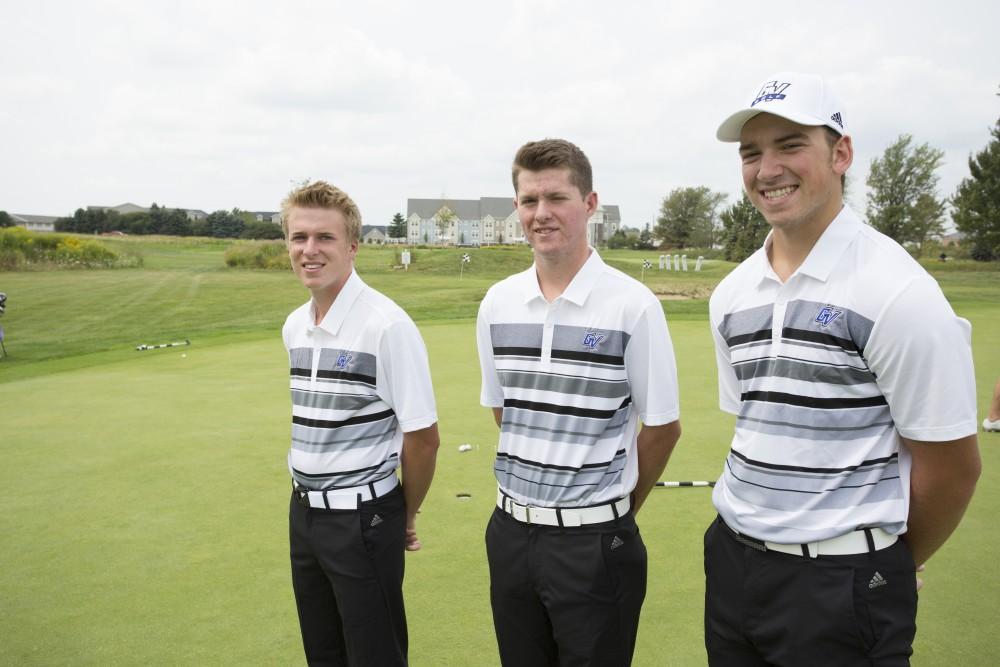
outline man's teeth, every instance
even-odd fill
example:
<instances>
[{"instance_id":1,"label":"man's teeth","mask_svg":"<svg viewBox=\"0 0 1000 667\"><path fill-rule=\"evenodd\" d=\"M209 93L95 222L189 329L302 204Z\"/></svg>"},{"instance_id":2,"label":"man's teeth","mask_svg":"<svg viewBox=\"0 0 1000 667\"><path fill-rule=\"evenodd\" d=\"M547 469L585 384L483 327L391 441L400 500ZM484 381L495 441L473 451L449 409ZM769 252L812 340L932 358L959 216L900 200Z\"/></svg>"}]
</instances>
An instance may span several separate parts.
<instances>
[{"instance_id":1,"label":"man's teeth","mask_svg":"<svg viewBox=\"0 0 1000 667\"><path fill-rule=\"evenodd\" d=\"M788 186L783 188L775 190L764 191L764 197L768 199L774 199L779 198L785 196L789 194L795 189L794 186Z\"/></svg>"}]
</instances>

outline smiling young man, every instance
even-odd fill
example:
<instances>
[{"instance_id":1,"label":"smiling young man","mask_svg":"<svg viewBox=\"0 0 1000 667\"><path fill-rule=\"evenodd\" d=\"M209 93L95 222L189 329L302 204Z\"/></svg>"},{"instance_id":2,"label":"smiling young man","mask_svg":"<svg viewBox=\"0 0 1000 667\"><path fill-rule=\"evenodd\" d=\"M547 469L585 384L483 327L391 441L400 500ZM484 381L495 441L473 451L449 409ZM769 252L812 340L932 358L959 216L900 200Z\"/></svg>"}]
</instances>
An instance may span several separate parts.
<instances>
[{"instance_id":1,"label":"smiling young man","mask_svg":"<svg viewBox=\"0 0 1000 667\"><path fill-rule=\"evenodd\" d=\"M957 526L972 495L980 469L969 323L955 315L935 281L896 243L863 223L843 202L843 180L854 158L844 110L825 80L814 76L781 72L754 88L745 105L724 121L716 134L721 141L738 142L745 191L772 227L764 246L730 273L711 295L710 312L717 353L721 409L737 416L734 439L712 499L720 515L705 534L706 607L705 638L710 665L906 665L912 652L917 598L914 571L942 545Z\"/></svg>"},{"instance_id":2,"label":"smiling young man","mask_svg":"<svg viewBox=\"0 0 1000 667\"><path fill-rule=\"evenodd\" d=\"M431 484L439 442L435 406L425 346L413 322L394 302L364 284L353 268L362 224L358 208L346 193L320 180L293 190L282 204L282 224L293 270L311 294L311 300L290 314L282 330L291 368L292 428L288 465L294 482L289 514L292 579L306 658L310 665L407 665L407 631L402 592L405 550L418 550L421 545L415 531L415 516ZM402 468L402 486L395 473Z\"/></svg>"},{"instance_id":3,"label":"smiling young man","mask_svg":"<svg viewBox=\"0 0 1000 667\"><path fill-rule=\"evenodd\" d=\"M587 223L598 207L588 159L577 146L559 139L527 143L516 154L512 172L517 213L536 260L530 268L491 287L480 306L477 332L482 378L481 404L491 408L501 432L494 469L499 485L497 505L486 532L494 623L502 664L520 667L551 665L630 665L646 583L646 551L633 518L663 469L680 433L675 361L663 309L654 295L642 284L603 263L587 240Z\"/></svg>"}]
</instances>

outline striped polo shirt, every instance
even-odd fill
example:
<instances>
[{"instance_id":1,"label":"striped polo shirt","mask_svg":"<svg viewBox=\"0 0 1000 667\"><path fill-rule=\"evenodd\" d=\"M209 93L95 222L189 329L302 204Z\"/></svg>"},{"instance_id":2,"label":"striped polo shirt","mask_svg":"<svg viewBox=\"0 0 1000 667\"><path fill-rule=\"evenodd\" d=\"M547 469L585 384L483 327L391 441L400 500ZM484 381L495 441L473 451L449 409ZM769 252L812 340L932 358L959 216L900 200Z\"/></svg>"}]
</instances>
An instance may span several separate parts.
<instances>
[{"instance_id":1,"label":"striped polo shirt","mask_svg":"<svg viewBox=\"0 0 1000 667\"><path fill-rule=\"evenodd\" d=\"M712 500L722 517L733 529L756 538L781 543L806 543L835 537L861 527L880 527L894 534L905 532L909 501L909 457L898 436L921 441L948 441L976 432L976 409L970 323L956 316L934 279L898 244L864 223L845 206L795 273L784 284L772 270L765 251L771 240L721 281L710 300L711 325L716 344L721 408L737 416L735 435Z\"/></svg>"},{"instance_id":2,"label":"striped polo shirt","mask_svg":"<svg viewBox=\"0 0 1000 667\"><path fill-rule=\"evenodd\" d=\"M289 470L297 484L314 490L350 487L370 483L394 473L399 464L403 433L432 426L437 420L426 350L419 332L407 314L390 299L369 287L353 272L320 324L315 324L312 300L290 313L281 332L289 355L292 411L291 446L288 457Z\"/></svg>"},{"instance_id":3,"label":"striped polo shirt","mask_svg":"<svg viewBox=\"0 0 1000 667\"><path fill-rule=\"evenodd\" d=\"M636 439L639 421L651 426L670 423L679 417L675 360L663 310L657 298L643 284L610 267L591 249L591 255L562 294L550 304L543 296L537 282L535 265L494 285L482 301L476 326L482 377L481 404L504 409L494 473L501 489L519 503L547 507L582 507L614 501L632 492L637 479Z\"/></svg>"}]
</instances>

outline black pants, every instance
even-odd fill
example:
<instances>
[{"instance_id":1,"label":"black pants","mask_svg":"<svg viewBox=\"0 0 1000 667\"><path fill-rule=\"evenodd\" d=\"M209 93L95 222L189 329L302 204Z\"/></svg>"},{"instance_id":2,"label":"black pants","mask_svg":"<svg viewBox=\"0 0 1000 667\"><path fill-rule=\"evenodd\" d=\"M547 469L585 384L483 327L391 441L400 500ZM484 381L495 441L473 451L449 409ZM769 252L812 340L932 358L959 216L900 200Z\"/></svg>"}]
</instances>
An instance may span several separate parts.
<instances>
[{"instance_id":1,"label":"black pants","mask_svg":"<svg viewBox=\"0 0 1000 667\"><path fill-rule=\"evenodd\" d=\"M309 665L365 667L406 665L408 640L402 593L405 535L405 503L399 487L381 498L364 503L359 510L327 510L301 507L292 495L289 514L292 581L306 657Z\"/></svg>"},{"instance_id":2,"label":"black pants","mask_svg":"<svg viewBox=\"0 0 1000 667\"><path fill-rule=\"evenodd\" d=\"M511 667L575 666L592 665L621 667L630 665L635 644L640 612L646 589L647 554L633 517L629 514L611 522L568 528L523 524L497 508L487 526L486 541L491 580L491 600L494 623L502 664Z\"/></svg>"},{"instance_id":3,"label":"black pants","mask_svg":"<svg viewBox=\"0 0 1000 667\"><path fill-rule=\"evenodd\" d=\"M718 518L705 533L705 640L710 665L747 667L768 665L795 666L908 665L915 633L916 604L915 567L908 547L901 541L883 550L863 554L812 558L758 550L738 542Z\"/></svg>"}]
</instances>

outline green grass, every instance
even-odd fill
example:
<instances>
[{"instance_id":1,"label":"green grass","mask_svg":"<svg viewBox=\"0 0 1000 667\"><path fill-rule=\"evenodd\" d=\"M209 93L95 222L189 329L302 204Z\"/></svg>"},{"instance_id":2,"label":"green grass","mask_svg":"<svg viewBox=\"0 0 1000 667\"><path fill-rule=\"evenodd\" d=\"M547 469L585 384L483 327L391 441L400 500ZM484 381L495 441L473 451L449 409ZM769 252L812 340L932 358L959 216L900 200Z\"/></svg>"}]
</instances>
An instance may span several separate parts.
<instances>
[{"instance_id":1,"label":"green grass","mask_svg":"<svg viewBox=\"0 0 1000 667\"><path fill-rule=\"evenodd\" d=\"M278 665L303 663L288 572L286 527L288 419L287 366L278 331L286 313L307 298L292 276L284 273L225 270L221 263L226 244L129 240L146 259L143 271L0 273L0 289L11 295L4 320L11 358L0 363L0 664L23 665L241 664ZM483 535L496 493L490 465L497 434L488 410L480 407L473 320L477 301L493 281L531 262L525 249L477 250L462 282L452 272L462 251L423 250L409 273L393 270L391 250L363 248L358 272L414 313L429 348L442 435L438 473L418 523L425 549L408 555L406 586L413 666L496 666ZM920 604L914 665L990 665L993 643L988 629L1000 622L996 516L1000 509L1000 434L981 434L985 472L963 526L929 565ZM635 665L704 665L701 624L703 587L701 534L714 513L708 489L656 489L638 519L650 554L650 576ZM703 298L665 303L679 363L684 434L665 476L669 479L712 479L720 473L733 422L717 410L714 358ZM934 271L959 313L973 321L981 411L1000 371L1000 271ZM732 265L707 264L705 275L647 275L647 283L676 291L712 285ZM136 353L134 345L188 336L192 347ZM644 253L611 252L608 259L638 277ZM471 452L456 451L465 441L475 445Z\"/></svg>"}]
</instances>

